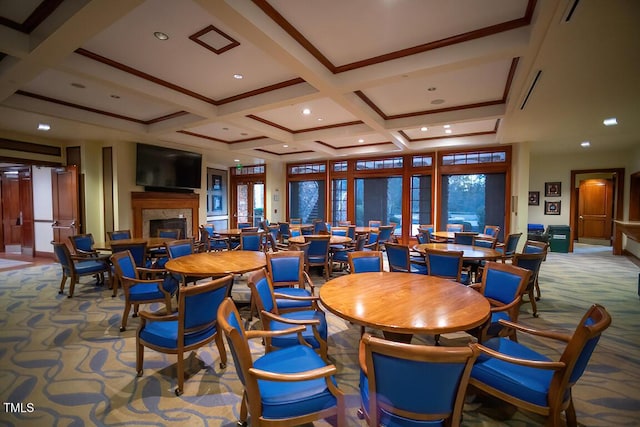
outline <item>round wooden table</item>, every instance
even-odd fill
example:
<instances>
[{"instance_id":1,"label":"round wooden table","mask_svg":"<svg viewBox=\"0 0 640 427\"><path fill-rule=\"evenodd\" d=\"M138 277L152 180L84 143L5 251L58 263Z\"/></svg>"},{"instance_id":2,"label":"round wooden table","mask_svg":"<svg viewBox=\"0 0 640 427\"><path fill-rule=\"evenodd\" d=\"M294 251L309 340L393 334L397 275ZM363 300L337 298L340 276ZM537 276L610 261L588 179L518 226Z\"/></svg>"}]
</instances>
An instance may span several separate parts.
<instances>
[{"instance_id":1,"label":"round wooden table","mask_svg":"<svg viewBox=\"0 0 640 427\"><path fill-rule=\"evenodd\" d=\"M229 274L240 274L256 270L266 266L266 257L263 252L253 251L231 250L227 251L209 252L192 254L169 260L165 265L166 269L171 272L184 275L208 277L221 276Z\"/></svg>"},{"instance_id":2,"label":"round wooden table","mask_svg":"<svg viewBox=\"0 0 640 427\"><path fill-rule=\"evenodd\" d=\"M351 237L336 235L330 235L330 245L335 245L348 243L352 241ZM323 237L323 235L317 235L305 235L290 237L288 240L289 243L299 244L303 244L306 242L305 237Z\"/></svg>"},{"instance_id":3,"label":"round wooden table","mask_svg":"<svg viewBox=\"0 0 640 427\"><path fill-rule=\"evenodd\" d=\"M386 338L397 341L410 342L413 334L423 334L434 335L468 330L483 324L490 317L490 306L488 300L475 290L450 280L418 274L394 272L373 272L345 275L328 281L320 287L319 298L328 311L346 320L360 325L382 330Z\"/></svg>"},{"instance_id":4,"label":"round wooden table","mask_svg":"<svg viewBox=\"0 0 640 427\"><path fill-rule=\"evenodd\" d=\"M419 252L424 253L427 248L439 250L458 251L463 251L463 259L468 261L475 260L494 260L501 257L502 253L494 249L485 247L451 243L427 243L423 244L414 245L413 249Z\"/></svg>"},{"instance_id":5,"label":"round wooden table","mask_svg":"<svg viewBox=\"0 0 640 427\"><path fill-rule=\"evenodd\" d=\"M443 239L445 238L451 241L455 240L455 232L449 231L435 231L430 233L432 234L430 235ZM481 233L477 233L476 236L477 236L484 239L490 239L494 237L490 235Z\"/></svg>"},{"instance_id":6,"label":"round wooden table","mask_svg":"<svg viewBox=\"0 0 640 427\"><path fill-rule=\"evenodd\" d=\"M163 247L166 242L174 240L170 238L164 237L147 237L145 238L139 238L123 239L101 242L94 243L94 249L98 250L111 251L111 243L122 244L136 244L147 243L147 248L156 248Z\"/></svg>"}]
</instances>

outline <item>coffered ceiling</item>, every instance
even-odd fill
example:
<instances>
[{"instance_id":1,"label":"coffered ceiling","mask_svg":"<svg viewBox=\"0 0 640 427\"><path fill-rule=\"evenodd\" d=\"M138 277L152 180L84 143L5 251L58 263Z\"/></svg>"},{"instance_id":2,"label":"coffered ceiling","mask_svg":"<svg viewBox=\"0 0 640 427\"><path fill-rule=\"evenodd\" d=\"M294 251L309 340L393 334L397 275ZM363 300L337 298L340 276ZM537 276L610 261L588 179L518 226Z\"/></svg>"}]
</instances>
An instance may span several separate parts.
<instances>
[{"instance_id":1,"label":"coffered ceiling","mask_svg":"<svg viewBox=\"0 0 640 427\"><path fill-rule=\"evenodd\" d=\"M31 135L58 140L163 142L177 147L212 149L221 164L327 159L343 156L418 152L453 146L466 147L528 142L534 152L578 151L582 141L591 141L590 150L626 149L640 142L638 113L640 58L640 2L625 0L604 1L556 0L218 0L42 0L0 1L0 136ZM616 116L619 125L607 128L601 121ZM46 133L36 130L40 122L52 126Z\"/></svg>"}]
</instances>

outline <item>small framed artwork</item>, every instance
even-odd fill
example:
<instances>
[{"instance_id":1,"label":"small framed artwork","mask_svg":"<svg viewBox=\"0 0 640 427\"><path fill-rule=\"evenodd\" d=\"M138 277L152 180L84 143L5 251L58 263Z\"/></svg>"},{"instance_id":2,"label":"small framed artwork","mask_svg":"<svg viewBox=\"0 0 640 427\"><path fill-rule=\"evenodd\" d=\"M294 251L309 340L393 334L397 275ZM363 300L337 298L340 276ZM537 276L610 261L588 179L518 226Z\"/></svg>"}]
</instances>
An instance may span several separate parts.
<instances>
[{"instance_id":1,"label":"small framed artwork","mask_svg":"<svg viewBox=\"0 0 640 427\"><path fill-rule=\"evenodd\" d=\"M545 201L545 210L544 214L547 215L560 215L561 211L561 202L559 201Z\"/></svg>"},{"instance_id":2,"label":"small framed artwork","mask_svg":"<svg viewBox=\"0 0 640 427\"><path fill-rule=\"evenodd\" d=\"M538 206L539 204L539 200L540 192L538 191L530 191L529 194L528 205L531 206Z\"/></svg>"},{"instance_id":3,"label":"small framed artwork","mask_svg":"<svg viewBox=\"0 0 640 427\"><path fill-rule=\"evenodd\" d=\"M218 195L214 195L213 198L213 210L216 211L220 211L222 208L222 197Z\"/></svg>"},{"instance_id":4,"label":"small framed artwork","mask_svg":"<svg viewBox=\"0 0 640 427\"><path fill-rule=\"evenodd\" d=\"M554 197L561 196L561 182L546 182L545 185L545 197Z\"/></svg>"}]
</instances>

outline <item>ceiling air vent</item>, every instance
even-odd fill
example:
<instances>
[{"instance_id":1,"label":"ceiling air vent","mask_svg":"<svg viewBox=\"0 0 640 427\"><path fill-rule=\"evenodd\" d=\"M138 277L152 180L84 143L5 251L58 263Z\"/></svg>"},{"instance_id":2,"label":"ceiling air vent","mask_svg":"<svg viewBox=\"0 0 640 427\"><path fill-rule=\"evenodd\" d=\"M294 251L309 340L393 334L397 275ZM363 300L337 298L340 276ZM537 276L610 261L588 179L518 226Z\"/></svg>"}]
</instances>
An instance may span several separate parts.
<instances>
[{"instance_id":1,"label":"ceiling air vent","mask_svg":"<svg viewBox=\"0 0 640 427\"><path fill-rule=\"evenodd\" d=\"M541 75L542 70L538 70L535 76L532 81L524 99L520 107L520 111L524 109L533 91Z\"/></svg>"},{"instance_id":2,"label":"ceiling air vent","mask_svg":"<svg viewBox=\"0 0 640 427\"><path fill-rule=\"evenodd\" d=\"M563 16L562 22L564 23L568 23L571 19L580 1L581 0L572 0L574 1L570 2Z\"/></svg>"}]
</instances>

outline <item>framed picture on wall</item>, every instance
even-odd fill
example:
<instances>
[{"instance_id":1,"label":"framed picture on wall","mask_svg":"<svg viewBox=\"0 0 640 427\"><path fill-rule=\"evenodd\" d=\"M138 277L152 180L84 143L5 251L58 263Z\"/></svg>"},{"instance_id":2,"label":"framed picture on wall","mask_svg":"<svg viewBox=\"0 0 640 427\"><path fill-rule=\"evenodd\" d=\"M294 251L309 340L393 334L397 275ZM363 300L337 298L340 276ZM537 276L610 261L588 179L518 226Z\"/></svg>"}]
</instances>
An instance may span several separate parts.
<instances>
[{"instance_id":1,"label":"framed picture on wall","mask_svg":"<svg viewBox=\"0 0 640 427\"><path fill-rule=\"evenodd\" d=\"M545 210L544 214L547 215L560 215L561 211L561 202L559 201L545 201Z\"/></svg>"},{"instance_id":2,"label":"framed picture on wall","mask_svg":"<svg viewBox=\"0 0 640 427\"><path fill-rule=\"evenodd\" d=\"M540 192L538 191L530 191L529 194L528 205L531 206L538 206L539 204L539 200Z\"/></svg>"},{"instance_id":3,"label":"framed picture on wall","mask_svg":"<svg viewBox=\"0 0 640 427\"><path fill-rule=\"evenodd\" d=\"M546 182L545 185L545 197L556 197L561 196L561 182Z\"/></svg>"}]
</instances>

